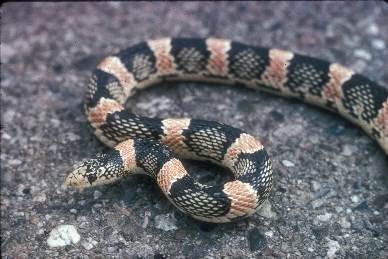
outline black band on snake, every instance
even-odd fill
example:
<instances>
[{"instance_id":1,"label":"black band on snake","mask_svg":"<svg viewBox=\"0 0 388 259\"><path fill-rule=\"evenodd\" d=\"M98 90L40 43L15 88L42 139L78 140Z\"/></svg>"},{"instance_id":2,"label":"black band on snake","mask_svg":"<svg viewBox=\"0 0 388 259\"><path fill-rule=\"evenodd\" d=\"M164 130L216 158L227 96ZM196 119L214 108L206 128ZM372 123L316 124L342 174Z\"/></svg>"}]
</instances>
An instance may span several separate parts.
<instances>
[{"instance_id":1,"label":"black band on snake","mask_svg":"<svg viewBox=\"0 0 388 259\"><path fill-rule=\"evenodd\" d=\"M86 105L86 113L97 137L104 143L113 148L110 152L96 157L82 164L66 178L67 186L87 187L110 183L131 174L142 173L153 177L169 200L180 210L197 219L210 222L227 222L252 215L267 198L272 186L272 169L270 157L260 142L254 137L238 129L220 123L188 118L174 119L162 119L139 117L123 107L126 101L137 90L165 81L173 80L214 82L224 84L240 84L247 87L293 98L334 111L364 129L383 149L388 155L388 91L365 77L341 65L276 49L267 49L243 44L223 39L210 38L206 39L162 38L141 43L104 59L95 71L90 81ZM221 186L207 186L194 181L187 172L177 157L209 161L230 169L236 179Z\"/></svg>"}]
</instances>

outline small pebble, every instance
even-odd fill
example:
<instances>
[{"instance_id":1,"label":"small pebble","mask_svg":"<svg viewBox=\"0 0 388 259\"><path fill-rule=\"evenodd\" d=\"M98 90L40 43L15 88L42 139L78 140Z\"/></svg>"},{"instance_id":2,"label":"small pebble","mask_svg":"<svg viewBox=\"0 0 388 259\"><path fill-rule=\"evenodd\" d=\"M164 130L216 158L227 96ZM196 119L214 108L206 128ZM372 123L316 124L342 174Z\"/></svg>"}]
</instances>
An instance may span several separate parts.
<instances>
[{"instance_id":1,"label":"small pebble","mask_svg":"<svg viewBox=\"0 0 388 259\"><path fill-rule=\"evenodd\" d=\"M292 167L296 165L292 162L287 160L283 160L282 163L283 165L287 167Z\"/></svg>"},{"instance_id":2,"label":"small pebble","mask_svg":"<svg viewBox=\"0 0 388 259\"><path fill-rule=\"evenodd\" d=\"M386 46L384 41L380 39L374 39L373 41L372 39L372 44L373 48L380 50L384 50Z\"/></svg>"},{"instance_id":3,"label":"small pebble","mask_svg":"<svg viewBox=\"0 0 388 259\"><path fill-rule=\"evenodd\" d=\"M90 250L94 247L92 243L86 242L87 243L82 243L82 245L86 250Z\"/></svg>"},{"instance_id":4,"label":"small pebble","mask_svg":"<svg viewBox=\"0 0 388 259\"><path fill-rule=\"evenodd\" d=\"M328 249L327 253L327 257L330 258L335 258L335 253L341 248L340 244L336 241L328 239L328 243L327 245L329 249Z\"/></svg>"},{"instance_id":5,"label":"small pebble","mask_svg":"<svg viewBox=\"0 0 388 259\"><path fill-rule=\"evenodd\" d=\"M164 215L159 215L155 216L155 226L157 229L161 229L165 231L168 231L178 229L176 225L177 220L176 219L173 214L166 214Z\"/></svg>"},{"instance_id":6,"label":"small pebble","mask_svg":"<svg viewBox=\"0 0 388 259\"><path fill-rule=\"evenodd\" d=\"M61 125L61 121L55 118L51 118L50 121L54 127L59 127Z\"/></svg>"},{"instance_id":7,"label":"small pebble","mask_svg":"<svg viewBox=\"0 0 388 259\"><path fill-rule=\"evenodd\" d=\"M380 31L378 26L374 23L373 23L367 28L367 32L372 35L377 35L379 32Z\"/></svg>"},{"instance_id":8,"label":"small pebble","mask_svg":"<svg viewBox=\"0 0 388 259\"><path fill-rule=\"evenodd\" d=\"M261 216L268 219L275 219L277 217L276 213L272 211L272 207L270 202L266 201L267 202L264 202L260 209L259 209L257 213Z\"/></svg>"},{"instance_id":9,"label":"small pebble","mask_svg":"<svg viewBox=\"0 0 388 259\"><path fill-rule=\"evenodd\" d=\"M332 216L332 214L330 213L326 213L323 215L318 215L317 218L319 221L326 222L330 220Z\"/></svg>"},{"instance_id":10,"label":"small pebble","mask_svg":"<svg viewBox=\"0 0 388 259\"><path fill-rule=\"evenodd\" d=\"M86 217L84 216L78 216L77 219L77 221L81 222L86 221Z\"/></svg>"},{"instance_id":11,"label":"small pebble","mask_svg":"<svg viewBox=\"0 0 388 259\"><path fill-rule=\"evenodd\" d=\"M350 198L353 203L358 203L359 201L359 197L355 195Z\"/></svg>"},{"instance_id":12,"label":"small pebble","mask_svg":"<svg viewBox=\"0 0 388 259\"><path fill-rule=\"evenodd\" d=\"M355 147L355 146L347 144L345 144L343 150L341 154L345 156L352 156L356 148Z\"/></svg>"},{"instance_id":13,"label":"small pebble","mask_svg":"<svg viewBox=\"0 0 388 259\"><path fill-rule=\"evenodd\" d=\"M151 216L151 212L147 211L146 211L144 216L143 225L142 223L142 228L146 228L148 226L149 220L149 216Z\"/></svg>"},{"instance_id":14,"label":"small pebble","mask_svg":"<svg viewBox=\"0 0 388 259\"><path fill-rule=\"evenodd\" d=\"M12 56L17 55L19 51L15 47L15 46L8 44L6 44L2 42L0 50L2 59L3 62L7 62Z\"/></svg>"},{"instance_id":15,"label":"small pebble","mask_svg":"<svg viewBox=\"0 0 388 259\"><path fill-rule=\"evenodd\" d=\"M344 209L345 208L337 206L336 208L335 206L335 209L337 213L341 213Z\"/></svg>"},{"instance_id":16,"label":"small pebble","mask_svg":"<svg viewBox=\"0 0 388 259\"><path fill-rule=\"evenodd\" d=\"M117 248L115 247L108 247L107 250L108 253L113 253L117 251Z\"/></svg>"},{"instance_id":17,"label":"small pebble","mask_svg":"<svg viewBox=\"0 0 388 259\"><path fill-rule=\"evenodd\" d=\"M365 60L371 60L372 57L370 53L362 49L357 49L356 51L355 49L354 56L361 58Z\"/></svg>"},{"instance_id":18,"label":"small pebble","mask_svg":"<svg viewBox=\"0 0 388 259\"><path fill-rule=\"evenodd\" d=\"M59 225L51 231L47 240L47 242L48 246L52 248L57 247L61 247L66 246L72 244L76 244L80 241L81 237L78 233L76 227L72 225Z\"/></svg>"},{"instance_id":19,"label":"small pebble","mask_svg":"<svg viewBox=\"0 0 388 259\"><path fill-rule=\"evenodd\" d=\"M4 132L3 133L1 136L2 139L9 140L12 138L8 133Z\"/></svg>"},{"instance_id":20,"label":"small pebble","mask_svg":"<svg viewBox=\"0 0 388 259\"><path fill-rule=\"evenodd\" d=\"M35 217L31 219L30 218L30 223L33 225L37 225L39 223L39 219Z\"/></svg>"},{"instance_id":21,"label":"small pebble","mask_svg":"<svg viewBox=\"0 0 388 259\"><path fill-rule=\"evenodd\" d=\"M321 189L321 185L316 181L312 180L311 183L311 185L314 192L315 190L315 192Z\"/></svg>"},{"instance_id":22,"label":"small pebble","mask_svg":"<svg viewBox=\"0 0 388 259\"><path fill-rule=\"evenodd\" d=\"M76 141L81 139L80 136L77 135L73 133L69 132L67 135L68 140L71 142Z\"/></svg>"},{"instance_id":23,"label":"small pebble","mask_svg":"<svg viewBox=\"0 0 388 259\"><path fill-rule=\"evenodd\" d=\"M22 161L18 159L11 159L9 160L8 160L7 164L10 166L14 166L21 165L22 163Z\"/></svg>"}]
</instances>

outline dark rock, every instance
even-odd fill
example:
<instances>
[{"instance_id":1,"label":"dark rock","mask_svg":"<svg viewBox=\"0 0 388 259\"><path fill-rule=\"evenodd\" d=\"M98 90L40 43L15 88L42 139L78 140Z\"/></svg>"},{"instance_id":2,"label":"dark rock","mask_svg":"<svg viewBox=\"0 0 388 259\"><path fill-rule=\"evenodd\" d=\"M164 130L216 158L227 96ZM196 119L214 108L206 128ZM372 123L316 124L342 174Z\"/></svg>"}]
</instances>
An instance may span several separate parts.
<instances>
[{"instance_id":1,"label":"dark rock","mask_svg":"<svg viewBox=\"0 0 388 259\"><path fill-rule=\"evenodd\" d=\"M254 252L255 251L259 251L263 249L267 246L268 242L268 241L264 234L262 234L257 228L253 228L248 234L248 239L250 251Z\"/></svg>"}]
</instances>

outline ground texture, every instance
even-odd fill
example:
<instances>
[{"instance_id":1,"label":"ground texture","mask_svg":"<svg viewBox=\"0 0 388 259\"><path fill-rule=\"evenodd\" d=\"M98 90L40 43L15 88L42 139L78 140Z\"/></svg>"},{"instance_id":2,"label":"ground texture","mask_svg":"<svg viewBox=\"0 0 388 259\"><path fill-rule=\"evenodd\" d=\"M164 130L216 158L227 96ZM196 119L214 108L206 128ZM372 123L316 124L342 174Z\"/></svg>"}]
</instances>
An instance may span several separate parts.
<instances>
[{"instance_id":1,"label":"ground texture","mask_svg":"<svg viewBox=\"0 0 388 259\"><path fill-rule=\"evenodd\" d=\"M248 219L236 223L220 225L203 224L182 214L170 204L152 180L142 176L130 177L114 184L80 192L64 187L63 183L73 164L107 150L92 134L83 111L83 99L86 93L86 83L93 69L104 56L141 41L162 36L221 37L267 47L275 47L334 61L350 67L383 85L388 86L388 54L386 48L388 37L388 7L382 2L236 2L232 3L174 2L112 3L8 3L1 6L1 253L4 258L274 258L388 258L388 224L388 169L387 158L377 144L360 129L331 113L294 101L246 89L200 83L181 83L162 85L140 93L127 104L137 113L146 116L171 117L189 117L215 120L238 127L260 138L266 146L274 161L275 183L269 201L259 213ZM63 247L50 247L47 242L60 225L71 225L81 239ZM196 178L203 182L217 182L219 178L211 173L214 168L209 165L186 162L191 171L202 171Z\"/></svg>"}]
</instances>

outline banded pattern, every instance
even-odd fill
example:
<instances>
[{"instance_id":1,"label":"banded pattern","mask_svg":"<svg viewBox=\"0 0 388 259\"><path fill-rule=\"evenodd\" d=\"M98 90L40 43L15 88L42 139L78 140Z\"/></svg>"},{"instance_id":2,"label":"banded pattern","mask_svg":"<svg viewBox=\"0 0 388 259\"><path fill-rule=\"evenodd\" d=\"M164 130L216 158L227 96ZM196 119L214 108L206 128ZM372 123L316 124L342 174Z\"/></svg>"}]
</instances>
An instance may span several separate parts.
<instances>
[{"instance_id":1,"label":"banded pattern","mask_svg":"<svg viewBox=\"0 0 388 259\"><path fill-rule=\"evenodd\" d=\"M141 43L108 57L100 63L90 81L86 103L86 112L95 134L102 142L113 148L108 154L98 156L80 165L66 180L66 184L70 186L86 187L109 183L132 173L144 173L154 178L169 200L180 210L200 220L214 222L226 222L252 215L267 198L272 186L272 171L271 160L261 143L254 137L238 129L220 123L187 118L179 119L162 119L140 117L125 109L124 105L127 99L139 90L163 81L176 80L188 80L214 82L228 84L239 84L287 97L295 98L334 111L363 128L383 149L388 155L388 91L370 80L341 65L276 49L267 49L221 39L210 38L208 39L162 38ZM194 182L177 157L205 160L227 167L233 172L235 179L221 187L207 186Z\"/></svg>"}]
</instances>

